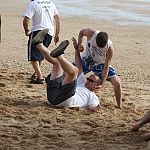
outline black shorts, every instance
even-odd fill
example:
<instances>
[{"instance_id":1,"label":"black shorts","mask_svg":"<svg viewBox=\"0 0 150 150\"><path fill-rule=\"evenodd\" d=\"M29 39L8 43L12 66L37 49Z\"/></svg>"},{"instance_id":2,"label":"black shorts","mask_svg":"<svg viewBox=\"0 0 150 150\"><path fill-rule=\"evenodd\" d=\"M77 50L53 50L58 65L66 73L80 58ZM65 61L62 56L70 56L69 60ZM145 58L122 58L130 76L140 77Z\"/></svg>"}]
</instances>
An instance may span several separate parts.
<instances>
[{"instance_id":1,"label":"black shorts","mask_svg":"<svg viewBox=\"0 0 150 150\"><path fill-rule=\"evenodd\" d=\"M74 95L75 94L76 86L76 80L71 83L63 85L62 86L62 82L64 78L64 76L62 76L53 80L50 80L50 75L48 75L46 79L45 78L47 85L47 97L49 102L53 105L57 105L63 102Z\"/></svg>"},{"instance_id":2,"label":"black shorts","mask_svg":"<svg viewBox=\"0 0 150 150\"><path fill-rule=\"evenodd\" d=\"M28 61L42 61L44 58L42 54L40 52L36 47L35 45L31 43L33 38L40 30L32 32L31 32L29 36L28 45ZM52 38L52 36L48 35L50 34L47 34L44 39L43 44L46 48L47 47L50 45Z\"/></svg>"}]
</instances>

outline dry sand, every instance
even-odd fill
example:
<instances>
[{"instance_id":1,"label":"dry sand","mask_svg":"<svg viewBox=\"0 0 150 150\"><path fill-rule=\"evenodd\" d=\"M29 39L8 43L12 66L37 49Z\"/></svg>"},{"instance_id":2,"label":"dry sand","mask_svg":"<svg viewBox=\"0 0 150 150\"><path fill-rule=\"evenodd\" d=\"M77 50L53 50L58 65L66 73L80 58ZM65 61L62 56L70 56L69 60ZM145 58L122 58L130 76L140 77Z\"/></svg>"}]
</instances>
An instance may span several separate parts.
<instances>
[{"instance_id":1,"label":"dry sand","mask_svg":"<svg viewBox=\"0 0 150 150\"><path fill-rule=\"evenodd\" d=\"M141 136L149 131L150 126L146 125L140 129L137 133L132 133L130 130L137 119L141 117L149 110L150 106L150 44L149 39L150 31L150 27L134 26L121 26L107 22L92 20L88 20L87 18L67 17L62 16L61 40L68 39L70 40L72 36L77 37L78 33L81 28L90 28L102 30L108 32L110 38L113 42L115 49L112 65L119 71L122 80L123 106L122 110L115 108L116 105L113 90L111 84L107 82L105 89L98 93L98 95L101 99L102 109L96 113L92 113L87 110L81 109L67 109L69 108L60 109L49 107L46 102L46 85L35 85L29 84L29 79L32 73L32 67L27 61L27 38L24 34L22 23L22 13L24 12L26 5L22 6L23 2L16 0L8 0L6 3L5 0L1 0L0 5L2 20L2 40L0 46L0 129L0 149L4 150L8 149L15 150L22 150L27 149L32 150L36 149L40 150L51 149L85 150L146 150L148 146L148 143L142 141ZM42 68L43 73L46 77L51 69L51 65L44 61ZM72 45L70 45L65 56L72 62L74 53ZM55 47L53 42L49 49L53 49Z\"/></svg>"}]
</instances>

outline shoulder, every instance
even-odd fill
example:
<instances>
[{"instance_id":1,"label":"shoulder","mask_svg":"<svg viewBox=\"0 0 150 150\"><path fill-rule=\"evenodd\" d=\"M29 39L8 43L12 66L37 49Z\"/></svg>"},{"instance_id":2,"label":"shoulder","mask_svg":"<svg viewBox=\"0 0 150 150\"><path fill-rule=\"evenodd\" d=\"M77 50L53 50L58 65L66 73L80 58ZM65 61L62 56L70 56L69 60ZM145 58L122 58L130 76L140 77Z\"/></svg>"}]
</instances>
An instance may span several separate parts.
<instances>
[{"instance_id":1,"label":"shoulder","mask_svg":"<svg viewBox=\"0 0 150 150\"><path fill-rule=\"evenodd\" d=\"M113 44L111 40L109 38L108 41L108 47L109 49L113 49Z\"/></svg>"},{"instance_id":2,"label":"shoulder","mask_svg":"<svg viewBox=\"0 0 150 150\"><path fill-rule=\"evenodd\" d=\"M87 37L87 40L90 40L93 36L95 34L96 30L95 30L88 28L86 29L81 30L83 34L83 35Z\"/></svg>"},{"instance_id":3,"label":"shoulder","mask_svg":"<svg viewBox=\"0 0 150 150\"><path fill-rule=\"evenodd\" d=\"M89 28L84 28L86 29L83 29L79 32L81 32L85 35L91 35L92 33L92 36L95 32L96 31Z\"/></svg>"}]
</instances>

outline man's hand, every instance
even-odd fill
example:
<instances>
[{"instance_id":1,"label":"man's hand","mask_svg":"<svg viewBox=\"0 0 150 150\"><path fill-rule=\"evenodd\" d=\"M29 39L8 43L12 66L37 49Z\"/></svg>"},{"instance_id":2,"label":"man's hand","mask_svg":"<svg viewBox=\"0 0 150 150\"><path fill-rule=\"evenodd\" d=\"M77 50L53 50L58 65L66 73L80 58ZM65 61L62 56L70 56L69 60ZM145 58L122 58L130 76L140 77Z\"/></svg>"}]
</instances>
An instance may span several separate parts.
<instances>
[{"instance_id":1,"label":"man's hand","mask_svg":"<svg viewBox=\"0 0 150 150\"><path fill-rule=\"evenodd\" d=\"M75 40L74 36L72 39L74 47L76 51L83 52L84 48L82 44L79 48L76 38Z\"/></svg>"},{"instance_id":2,"label":"man's hand","mask_svg":"<svg viewBox=\"0 0 150 150\"><path fill-rule=\"evenodd\" d=\"M94 92L99 92L99 89L100 91L103 87L103 85L101 85L95 82L89 82L91 83L87 83L86 86L88 89Z\"/></svg>"},{"instance_id":3,"label":"man's hand","mask_svg":"<svg viewBox=\"0 0 150 150\"><path fill-rule=\"evenodd\" d=\"M78 46L77 41L73 36L71 40L73 41L74 49L77 50L78 50Z\"/></svg>"},{"instance_id":4,"label":"man's hand","mask_svg":"<svg viewBox=\"0 0 150 150\"><path fill-rule=\"evenodd\" d=\"M84 50L84 49L83 45L78 45L78 50L79 52L83 52Z\"/></svg>"},{"instance_id":5,"label":"man's hand","mask_svg":"<svg viewBox=\"0 0 150 150\"><path fill-rule=\"evenodd\" d=\"M94 106L96 105L90 105L89 107L89 111L90 109L92 112L96 112L102 107L100 105Z\"/></svg>"},{"instance_id":6,"label":"man's hand","mask_svg":"<svg viewBox=\"0 0 150 150\"><path fill-rule=\"evenodd\" d=\"M103 85L95 85L94 90L94 92L99 92L99 89L100 91L103 87Z\"/></svg>"},{"instance_id":7,"label":"man's hand","mask_svg":"<svg viewBox=\"0 0 150 150\"><path fill-rule=\"evenodd\" d=\"M26 30L25 31L25 35L28 36L29 36L30 32L29 31L31 30L28 29Z\"/></svg>"},{"instance_id":8,"label":"man's hand","mask_svg":"<svg viewBox=\"0 0 150 150\"><path fill-rule=\"evenodd\" d=\"M95 92L99 92L99 90L100 90L104 87L101 85L99 85L95 83L93 83L92 90Z\"/></svg>"},{"instance_id":9,"label":"man's hand","mask_svg":"<svg viewBox=\"0 0 150 150\"><path fill-rule=\"evenodd\" d=\"M54 40L55 46L59 41L59 36L57 35L54 36Z\"/></svg>"}]
</instances>

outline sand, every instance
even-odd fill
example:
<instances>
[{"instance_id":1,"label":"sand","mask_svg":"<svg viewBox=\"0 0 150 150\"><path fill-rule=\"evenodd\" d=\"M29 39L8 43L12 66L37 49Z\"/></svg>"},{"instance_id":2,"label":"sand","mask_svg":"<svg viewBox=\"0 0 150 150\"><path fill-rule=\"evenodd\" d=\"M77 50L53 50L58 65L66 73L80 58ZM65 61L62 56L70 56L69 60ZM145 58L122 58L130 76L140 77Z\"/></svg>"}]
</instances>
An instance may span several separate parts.
<instances>
[{"instance_id":1,"label":"sand","mask_svg":"<svg viewBox=\"0 0 150 150\"><path fill-rule=\"evenodd\" d=\"M150 28L145 26L120 26L110 22L91 20L87 18L69 17L61 16L61 40L68 39L71 41L72 36L77 37L79 30L83 28L91 28L101 30L108 32L110 38L113 42L115 50L112 65L119 71L122 82L123 104L123 108L122 110L115 108L116 105L112 85L108 82L103 90L97 93L101 100L102 109L95 113L82 109L70 109L66 108L60 109L48 106L46 95L46 85L34 85L29 83L29 79L33 71L31 66L27 59L27 43L28 37L24 36L24 31L22 25L22 13L25 11L26 3L22 6L23 2L16 0L13 2L10 0L7 1L1 0L0 4L2 20L2 36L0 46L0 129L0 149L4 150L8 149L15 150L22 150L26 149L33 150L35 149L40 150L50 149L56 150L60 149L64 150L85 150L143 150L150 149L150 143L142 141L142 135L150 131L149 123L143 127L136 133L130 131L136 120L143 116L150 108L150 53L149 49L150 45L149 38L150 32ZM42 66L42 71L45 77L47 76L51 70L51 65L45 60ZM72 62L74 58L74 51L71 44L64 55ZM55 46L53 42L49 48L51 51Z\"/></svg>"}]
</instances>

